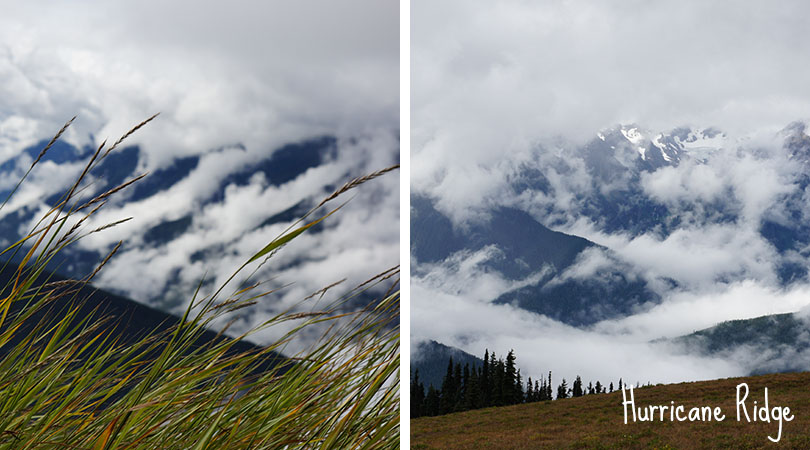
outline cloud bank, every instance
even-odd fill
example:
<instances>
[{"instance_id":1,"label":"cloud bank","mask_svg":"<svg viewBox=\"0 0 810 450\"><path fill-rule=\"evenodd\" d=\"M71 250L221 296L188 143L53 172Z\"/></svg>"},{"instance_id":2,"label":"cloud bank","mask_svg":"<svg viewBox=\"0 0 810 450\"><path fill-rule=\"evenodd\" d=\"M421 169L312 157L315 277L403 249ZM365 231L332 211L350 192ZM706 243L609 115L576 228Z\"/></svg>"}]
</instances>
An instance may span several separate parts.
<instances>
[{"instance_id":1,"label":"cloud bank","mask_svg":"<svg viewBox=\"0 0 810 450\"><path fill-rule=\"evenodd\" d=\"M725 321L798 311L809 304L810 285L797 285L787 289L775 288L754 280L737 282L719 291L683 291L671 294L660 304L627 317L599 322L587 328L571 327L543 316L505 304L492 304L491 300L523 283L508 281L467 260L421 267L423 271L415 274L412 283L412 336L418 341L432 339L482 357L486 348L502 356L511 349L515 349L523 375L537 377L552 369L558 383L562 376L571 381L577 374L588 380L616 383L620 377L629 382L678 382L686 380L702 380L745 375L755 367L761 367L766 358L746 358L742 348L734 354L711 357L695 355L676 345L655 340L682 336ZM783 354L780 360L768 361L774 367L783 367L795 362Z\"/></svg>"},{"instance_id":2,"label":"cloud bank","mask_svg":"<svg viewBox=\"0 0 810 450\"><path fill-rule=\"evenodd\" d=\"M64 121L78 113L79 119L68 137L77 143L85 142L91 133L97 142L117 135L157 111L163 116L146 132L132 138L148 151L147 169L157 167L174 157L239 143L254 151L267 152L284 143L319 134L356 134L368 129L398 127L398 12L396 5L364 0L353 0L339 6L326 1L308 1L277 5L240 1L219 5L180 1L169 4L153 1L117 6L89 0L70 5L30 2L8 10L0 20L0 94L5 99L0 111L0 129L6 142L19 142L15 149L4 146L2 156L8 157L20 148L52 134Z\"/></svg>"},{"instance_id":3,"label":"cloud bank","mask_svg":"<svg viewBox=\"0 0 810 450\"><path fill-rule=\"evenodd\" d=\"M474 206L481 197L497 196L509 164L502 160L505 153L513 160L527 157L530 146L558 135L580 143L590 139L598 130L620 123L639 123L659 131L682 125L716 126L735 136L761 129L777 130L792 121L809 118L810 88L802 76L810 70L810 63L804 56L810 49L801 20L808 12L808 4L791 0L775 6L761 1L725 2L684 1L675 3L554 1L541 3L518 0L498 3L454 1L414 4L412 22L413 187L418 190L429 189L435 196Z\"/></svg>"},{"instance_id":4,"label":"cloud bank","mask_svg":"<svg viewBox=\"0 0 810 450\"><path fill-rule=\"evenodd\" d=\"M808 166L786 148L785 126L808 119L810 88L802 78L810 69L802 20L810 10L803 2L790 1L774 5L751 0L737 3L688 1L674 3L553 1L543 3L517 0L497 3L455 1L414 4L413 17L411 190L434 200L436 208L462 229L494 205L505 204L528 211L540 222L559 231L582 236L610 249L662 296L662 303L619 320L601 322L587 329L575 329L492 300L513 287L477 266L455 262L418 268L412 281L412 335L417 339L433 339L481 356L485 347L503 353L514 347L527 375L554 370L569 379L577 374L603 383L620 378L655 382L713 378L744 374L753 363L740 358L712 359L683 354L648 341L688 333L723 321L798 310L806 305L807 280L785 285L779 275L785 261L808 266L807 248L784 251L763 236L760 228L767 221L795 227L810 214L802 177ZM586 150L599 133L619 124L636 124L651 142L681 126L722 130L722 135L684 144L688 151L679 164L643 171L630 164L644 150L628 143L601 151L614 153L603 159ZM605 266L605 255L595 251L583 257L567 276L580 276ZM605 200L629 212L609 217L598 206ZM656 221L648 219L657 211L667 212ZM625 222L617 227L611 217Z\"/></svg>"},{"instance_id":5,"label":"cloud bank","mask_svg":"<svg viewBox=\"0 0 810 450\"><path fill-rule=\"evenodd\" d=\"M352 178L393 164L399 161L399 11L397 3L357 0L338 3L313 0L282 4L239 1L221 4L180 1L168 4L151 0L130 5L86 0L68 5L36 1L7 8L0 23L0 164L16 159L18 168L26 166L22 150L52 136L69 117L79 116L63 139L77 147L113 140L156 111L161 116L126 141L140 147L135 172L159 173L182 157L199 157L196 167L182 179L169 181L170 188L154 196L126 203L111 203L88 227L99 226L132 215L135 220L80 241L83 250L104 253L121 238L126 244L95 281L98 285L177 312L203 277L217 284L292 223L288 220L263 226L264 219L291 208L302 200L317 201ZM321 232L302 236L284 250L256 276L260 279L272 278L277 285L292 285L271 301L243 316L234 329L236 333L261 322L268 312L284 310L320 288L347 277L346 289L398 263L399 178L395 172L359 188L351 202ZM259 173L238 181L227 178L269 158L282 145L333 136L335 150L320 164L281 184ZM1 214L8 215L60 191L82 169L79 163L57 164L44 161ZM159 246L148 243L144 232L161 223L191 217L186 233ZM0 181L0 191L13 178L14 173ZM210 201L224 188L222 198Z\"/></svg>"}]
</instances>

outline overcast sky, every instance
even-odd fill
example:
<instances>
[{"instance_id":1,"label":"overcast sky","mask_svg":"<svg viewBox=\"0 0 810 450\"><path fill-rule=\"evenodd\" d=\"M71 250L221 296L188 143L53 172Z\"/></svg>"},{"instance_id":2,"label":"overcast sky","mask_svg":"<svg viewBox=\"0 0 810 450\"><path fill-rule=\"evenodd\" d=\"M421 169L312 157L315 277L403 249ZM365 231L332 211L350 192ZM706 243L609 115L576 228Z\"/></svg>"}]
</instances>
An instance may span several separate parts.
<instances>
[{"instance_id":1,"label":"overcast sky","mask_svg":"<svg viewBox=\"0 0 810 450\"><path fill-rule=\"evenodd\" d=\"M756 128L779 128L810 115L810 86L804 78L810 70L810 42L806 38L804 20L810 9L806 2L724 1L689 0L674 2L623 1L450 1L412 3L412 103L413 115L412 186L416 189L437 188L447 196L467 192L469 198L479 198L498 187L503 152L518 157L535 141L559 135L578 141L591 139L598 130L620 123L637 123L654 130L666 130L682 125L716 126L731 134L745 134Z\"/></svg>"},{"instance_id":2,"label":"overcast sky","mask_svg":"<svg viewBox=\"0 0 810 450\"><path fill-rule=\"evenodd\" d=\"M163 117L135 140L151 144L145 147L157 164L167 154L199 152L201 147L213 148L224 145L284 142L302 136L338 130L353 133L372 128L398 126L398 5L391 1L348 0L339 4L327 1L271 2L236 1L227 3L181 1L105 2L87 0L69 4L35 1L7 6L0 20L0 93L4 100L0 110L0 128L5 139L37 140L78 112L74 140L88 135L114 136L155 112L160 111Z\"/></svg>"},{"instance_id":3,"label":"overcast sky","mask_svg":"<svg viewBox=\"0 0 810 450\"><path fill-rule=\"evenodd\" d=\"M399 2L371 0L270 2L240 0L229 2L158 1L112 2L90 1L0 3L0 162L16 157L22 149L53 135L72 115L79 115L65 138L74 145L98 144L105 139L114 139L156 111L162 115L126 142L142 147L138 170L154 172L182 156L201 155L200 163L187 179L157 197L127 205L111 204L92 226L134 215L133 221L80 243L86 248L104 252L119 239L129 242L96 280L102 286L120 289L138 300L149 302L172 280L189 290L204 276L220 281L289 224L257 229L262 221L308 197L320 197L349 179L396 163L399 158ZM271 273L280 284L294 283L275 307L286 307L319 288L345 277L356 284L399 263L398 172L359 188L357 196L324 233L302 237L276 267L288 267L284 274ZM245 186L229 188L221 202L204 206L203 202L229 173L247 168L284 144L328 135L337 138L338 156L285 185L275 186L263 177L252 177ZM81 166L41 164L17 197L35 203L75 176ZM195 216L188 235L157 249L144 245L137 233L168 220L175 220L187 214ZM218 245L230 251L203 264L190 258L196 251ZM23 203L17 202L2 212L6 214Z\"/></svg>"},{"instance_id":4,"label":"overcast sky","mask_svg":"<svg viewBox=\"0 0 810 450\"><path fill-rule=\"evenodd\" d=\"M411 190L430 197L458 226L481 217L475 212L495 203L519 205L544 223L543 212L557 208L564 232L580 235L611 249L647 275L670 276L687 288L677 293L667 292L661 305L645 313L579 330L490 301L515 286L471 262L452 261L419 268L412 281L413 337L434 339L482 355L485 347L504 353L514 347L530 375L556 369L569 379L578 373L591 380L636 376L640 382L712 378L743 374L751 361L736 360L716 361L677 357L646 341L686 334L724 320L799 310L806 305L807 285L781 290L775 280L775 250L757 232L762 218L776 214L772 206L793 190L798 166L788 160L775 133L793 121L810 119L810 86L804 78L810 71L810 47L804 22L810 10L807 2L723 1L499 1L437 1L412 4L412 117ZM539 194L514 198L506 180L523 162L547 172L555 170L544 164L564 150L594 139L599 130L632 122L655 133L680 126L717 127L726 133L725 147L735 149L745 141L748 151L715 154L701 164L689 163L641 176L644 193L683 218L684 227L669 236L610 234L580 215L573 200L592 186L589 176L573 161L571 172L550 177L557 193L571 196L551 200ZM722 199L731 193L739 204L742 218L736 223L707 225L706 217L695 218L694 204Z\"/></svg>"}]
</instances>

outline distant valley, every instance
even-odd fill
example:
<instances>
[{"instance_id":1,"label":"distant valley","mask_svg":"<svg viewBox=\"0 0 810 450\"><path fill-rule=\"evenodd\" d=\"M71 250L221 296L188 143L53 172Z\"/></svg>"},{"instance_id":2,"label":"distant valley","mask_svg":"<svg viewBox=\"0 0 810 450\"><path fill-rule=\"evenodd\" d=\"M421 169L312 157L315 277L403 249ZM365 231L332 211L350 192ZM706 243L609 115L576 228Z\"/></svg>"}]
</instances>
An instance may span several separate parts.
<instances>
[{"instance_id":1,"label":"distant valley","mask_svg":"<svg viewBox=\"0 0 810 450\"><path fill-rule=\"evenodd\" d=\"M577 329L598 334L635 323L633 318L662 315L670 302L695 297L717 298L748 283L763 287L757 293L795 298L807 282L810 265L810 139L804 122L795 122L776 132L747 137L730 137L720 129L683 127L656 133L634 123L601 130L583 144L563 142L540 143L531 156L511 165L499 197L486 198L465 210L426 190L411 194L411 253L416 283L441 289L440 277L450 274L463 286L464 275L498 280L498 293L479 301L527 311ZM808 343L805 321L794 314L803 304L780 306L777 310L792 312L765 317L754 312L740 320L722 320L681 332L682 337L643 328L650 341L674 345L683 354L731 360L751 373L810 369L810 360L805 356ZM441 332L430 336L414 336L417 342L438 341L419 345L426 361L456 352L478 338L471 332L440 339ZM740 307L765 312L753 297ZM464 297L449 287L443 295ZM475 349L488 346L478 340ZM728 307L728 315L741 314ZM445 345L460 347L449 351Z\"/></svg>"}]
</instances>

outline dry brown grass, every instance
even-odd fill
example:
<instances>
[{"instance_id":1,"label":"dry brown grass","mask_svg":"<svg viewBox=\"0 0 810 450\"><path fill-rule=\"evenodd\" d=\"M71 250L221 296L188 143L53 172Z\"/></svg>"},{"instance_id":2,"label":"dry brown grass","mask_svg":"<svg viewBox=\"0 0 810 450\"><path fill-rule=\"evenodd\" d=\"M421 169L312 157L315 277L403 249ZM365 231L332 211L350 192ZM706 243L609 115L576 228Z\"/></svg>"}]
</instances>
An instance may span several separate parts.
<instances>
[{"instance_id":1,"label":"dry brown grass","mask_svg":"<svg viewBox=\"0 0 810 450\"><path fill-rule=\"evenodd\" d=\"M645 387L635 390L636 405L669 404L673 400L687 408L707 405L721 407L726 417L723 422L649 422L624 424L621 392L556 401L478 410L430 418L420 418L411 421L411 449L463 449L608 448L614 449L653 448L775 448L810 449L810 373L794 373ZM747 382L750 389L748 404L757 399L761 405L764 387L768 387L770 407L789 406L795 419L785 423L780 443L776 444L768 440L768 436L776 437L779 424L737 422L735 408L736 385Z\"/></svg>"}]
</instances>

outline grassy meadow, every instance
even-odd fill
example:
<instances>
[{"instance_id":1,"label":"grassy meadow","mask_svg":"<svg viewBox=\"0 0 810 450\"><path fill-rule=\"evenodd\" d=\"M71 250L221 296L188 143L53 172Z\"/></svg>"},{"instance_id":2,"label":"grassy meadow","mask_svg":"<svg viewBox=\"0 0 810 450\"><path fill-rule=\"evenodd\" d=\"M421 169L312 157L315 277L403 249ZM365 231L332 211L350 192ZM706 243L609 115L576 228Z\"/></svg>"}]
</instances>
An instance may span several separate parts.
<instances>
[{"instance_id":1,"label":"grassy meadow","mask_svg":"<svg viewBox=\"0 0 810 450\"><path fill-rule=\"evenodd\" d=\"M643 387L634 391L636 406L683 404L686 411L695 406L720 407L725 417L724 421L698 422L671 422L666 416L664 422L630 422L625 425L621 391L552 401L476 410L440 416L415 419L411 421L411 448L423 450L434 449L486 449L585 448L620 449L763 448L810 449L810 372L800 373L774 374L750 377ZM770 410L776 406L789 407L794 419L784 423L780 442L772 443L767 436L777 438L778 422L756 422L736 421L736 386L744 382L748 384L750 391L746 404L751 415L755 399L761 407L764 388L768 387Z\"/></svg>"},{"instance_id":2,"label":"grassy meadow","mask_svg":"<svg viewBox=\"0 0 810 450\"><path fill-rule=\"evenodd\" d=\"M260 301L272 301L273 291L264 291L260 280L242 276L264 263L289 242L341 210L335 200L397 166L348 181L279 236L268 236L267 244L235 270L230 280L213 293L188 292L190 302L181 321L167 330L153 332L131 343L110 331L116 317L81 316L79 288L88 284L120 247L116 246L84 280L49 281L45 267L66 247L92 233L100 233L118 222L88 230L88 219L102 209L108 200L142 178L137 177L103 193L89 194L95 167L154 116L135 127L111 145L102 144L88 161L80 177L24 238L2 251L1 260L10 261L16 255L21 264L6 263L2 270L13 272L0 300L0 449L267 449L290 448L377 449L399 446L399 292L394 290L361 311L345 311L351 296L374 285L395 286L399 268L380 268L380 274L318 311L287 311L267 319L258 329L282 325L287 332L278 342L249 351L237 350L235 343L248 338L255 330L233 339L220 338L199 343L205 328L227 322L231 313ZM318 326L323 338L299 354L285 354L284 363L266 364L303 330ZM50 147L70 125L69 121L31 165L30 173Z\"/></svg>"}]
</instances>

